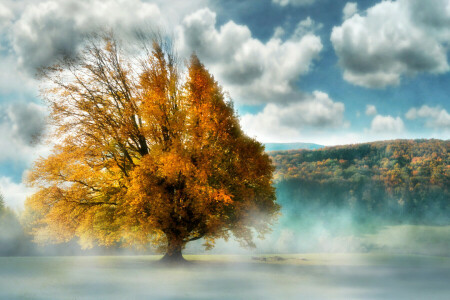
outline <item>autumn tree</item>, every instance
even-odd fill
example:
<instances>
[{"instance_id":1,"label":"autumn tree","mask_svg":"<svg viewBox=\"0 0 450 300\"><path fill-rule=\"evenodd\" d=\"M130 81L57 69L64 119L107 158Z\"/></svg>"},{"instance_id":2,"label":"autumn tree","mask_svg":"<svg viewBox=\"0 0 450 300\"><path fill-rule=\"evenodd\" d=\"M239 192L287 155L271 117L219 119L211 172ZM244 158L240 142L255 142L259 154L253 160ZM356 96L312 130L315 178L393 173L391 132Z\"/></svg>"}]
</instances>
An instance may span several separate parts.
<instances>
[{"instance_id":1,"label":"autumn tree","mask_svg":"<svg viewBox=\"0 0 450 300\"><path fill-rule=\"evenodd\" d=\"M217 238L227 239L232 235L245 246L253 246L253 235L265 235L279 211L272 182L273 166L261 143L245 135L241 129L231 101L227 100L220 86L195 55L182 67L166 41L161 38L153 40L150 48L144 43L138 48L123 43L112 34L87 40L82 53L75 59L64 59L59 64L43 70L41 75L45 86L43 95L50 108L50 121L54 146L51 155L36 161L27 181L38 191L26 201L27 210L34 216L33 231L36 240L42 242L65 242L77 237L84 248L96 244L105 246L116 245L145 247L152 245L165 253L164 260L182 260L181 251L188 242L203 238L207 249L213 247Z\"/></svg>"}]
</instances>

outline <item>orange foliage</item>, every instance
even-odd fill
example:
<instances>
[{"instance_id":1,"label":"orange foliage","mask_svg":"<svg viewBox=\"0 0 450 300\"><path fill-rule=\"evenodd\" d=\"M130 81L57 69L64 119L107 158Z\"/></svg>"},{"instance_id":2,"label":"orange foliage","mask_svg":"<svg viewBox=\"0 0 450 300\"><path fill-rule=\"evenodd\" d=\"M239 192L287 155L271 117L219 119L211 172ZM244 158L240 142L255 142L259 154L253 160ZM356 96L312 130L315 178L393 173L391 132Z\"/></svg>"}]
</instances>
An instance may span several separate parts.
<instances>
[{"instance_id":1,"label":"orange foliage","mask_svg":"<svg viewBox=\"0 0 450 300\"><path fill-rule=\"evenodd\" d=\"M169 253L179 252L189 241L205 238L207 247L213 246L215 238L228 238L231 233L244 244L252 246L253 229L262 235L269 230L271 223L278 212L272 180L273 166L262 145L242 132L231 102L225 100L221 87L195 56L190 59L186 74L180 71L175 58L162 42L154 43L152 48L135 66L112 35L101 42L95 41L86 47L79 62L67 61L46 71L43 76L54 85L43 94L49 104L57 142L51 155L36 162L28 178L29 184L38 190L27 202L27 208L35 217L33 232L38 240L62 242L78 237L86 248L95 244L106 245L145 246L152 244Z\"/></svg>"}]
</instances>

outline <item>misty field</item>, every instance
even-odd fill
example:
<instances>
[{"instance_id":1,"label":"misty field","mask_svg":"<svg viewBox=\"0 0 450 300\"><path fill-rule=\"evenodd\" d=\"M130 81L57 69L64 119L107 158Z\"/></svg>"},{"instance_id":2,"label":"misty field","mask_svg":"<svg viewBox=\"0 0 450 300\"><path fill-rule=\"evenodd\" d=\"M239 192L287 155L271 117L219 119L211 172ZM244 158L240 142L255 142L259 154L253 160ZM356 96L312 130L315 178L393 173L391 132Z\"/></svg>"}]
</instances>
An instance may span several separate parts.
<instances>
[{"instance_id":1,"label":"misty field","mask_svg":"<svg viewBox=\"0 0 450 300\"><path fill-rule=\"evenodd\" d=\"M372 254L297 254L295 255L264 255L260 256L240 255L187 255L186 258L192 262L184 267L168 267L158 263L159 256L41 257L0 257L0 299L7 299L448 299L450 294L450 258L427 256Z\"/></svg>"}]
</instances>

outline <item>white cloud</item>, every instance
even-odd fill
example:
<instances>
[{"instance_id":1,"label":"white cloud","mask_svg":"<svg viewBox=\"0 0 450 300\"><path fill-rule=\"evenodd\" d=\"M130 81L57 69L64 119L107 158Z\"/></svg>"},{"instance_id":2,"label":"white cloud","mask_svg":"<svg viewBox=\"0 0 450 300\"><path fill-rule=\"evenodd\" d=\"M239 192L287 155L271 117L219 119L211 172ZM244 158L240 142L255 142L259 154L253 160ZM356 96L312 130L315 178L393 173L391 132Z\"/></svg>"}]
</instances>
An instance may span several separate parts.
<instances>
[{"instance_id":1,"label":"white cloud","mask_svg":"<svg viewBox=\"0 0 450 300\"><path fill-rule=\"evenodd\" d=\"M273 38L276 38L280 39L285 35L285 31L281 26L277 26L274 30Z\"/></svg>"},{"instance_id":2,"label":"white cloud","mask_svg":"<svg viewBox=\"0 0 450 300\"><path fill-rule=\"evenodd\" d=\"M366 105L366 109L365 114L369 116L374 115L376 115L377 114L377 110L375 106L373 105Z\"/></svg>"},{"instance_id":3,"label":"white cloud","mask_svg":"<svg viewBox=\"0 0 450 300\"><path fill-rule=\"evenodd\" d=\"M317 58L323 46L319 37L310 32L302 32L301 36L295 34L283 42L279 37L280 32L265 43L252 37L251 31L247 26L239 25L231 21L216 29L216 14L208 9L202 9L186 17L178 30L178 39L182 54L187 55L194 51L232 95L237 100L251 104L268 102L273 100L282 101L297 99L299 95L295 84L300 76L309 72L312 66L313 60ZM304 31L308 24L301 24L300 26ZM309 28L314 25L311 19Z\"/></svg>"},{"instance_id":4,"label":"white cloud","mask_svg":"<svg viewBox=\"0 0 450 300\"><path fill-rule=\"evenodd\" d=\"M27 187L22 183L16 183L12 181L10 177L0 177L0 190L4 196L5 204L9 207L16 210L22 210L26 199L29 196L33 193L33 189Z\"/></svg>"},{"instance_id":5,"label":"white cloud","mask_svg":"<svg viewBox=\"0 0 450 300\"><path fill-rule=\"evenodd\" d=\"M85 0L70 0L66 1L48 1L28 4L23 12L12 27L12 44L21 66L34 73L36 68L50 64L63 55L74 55L84 36L99 27L113 28L119 33L130 35L136 28L153 26L160 23L161 15L157 5L137 0L109 0L105 1L95 0L91 1Z\"/></svg>"},{"instance_id":6,"label":"white cloud","mask_svg":"<svg viewBox=\"0 0 450 300\"><path fill-rule=\"evenodd\" d=\"M372 121L370 131L375 134L382 134L388 137L394 134L396 134L403 133L405 129L403 121L399 116L395 118L389 115L385 116L380 115L376 115Z\"/></svg>"},{"instance_id":7,"label":"white cloud","mask_svg":"<svg viewBox=\"0 0 450 300\"><path fill-rule=\"evenodd\" d=\"M10 7L15 7L16 15L13 19L8 38L15 62L30 75L34 75L38 67L50 65L63 55L74 55L82 42L85 35L100 27L113 28L120 34L130 36L136 28L157 26L169 22L161 16L170 13L171 18L182 18L183 13L195 11L186 17L176 31L181 55L190 55L192 51L196 51L200 58L232 95L238 100L249 104L266 103L273 100L284 101L301 97L296 86L299 77L309 72L323 47L320 38L312 32L322 27L310 18L300 21L294 33L286 39L281 39L282 32L278 29L273 37L264 43L253 37L248 27L230 21L216 29L216 14L209 9L193 10L205 4L208 0L197 0L191 5L183 4L182 0L177 0L181 7L174 14L174 7L161 0L155 4L140 0L108 0L104 1L96 0L41 1L37 2L22 0L21 10L17 9L18 5L8 1ZM6 77L6 82L10 82L12 77Z\"/></svg>"},{"instance_id":8,"label":"white cloud","mask_svg":"<svg viewBox=\"0 0 450 300\"><path fill-rule=\"evenodd\" d=\"M0 65L2 66L2 70L7 70L7 72L0 72L0 96L14 94L15 101L17 101L19 97L23 98L24 97L31 98L38 93L38 85L37 81L30 77L28 73L23 71L18 67L17 62L15 57L11 55L4 56L0 55Z\"/></svg>"},{"instance_id":9,"label":"white cloud","mask_svg":"<svg viewBox=\"0 0 450 300\"><path fill-rule=\"evenodd\" d=\"M271 103L266 105L263 111L255 115L249 114L243 115L241 119L241 124L244 131L250 136L258 138L261 142L286 141L295 141L304 140L303 132L316 132L327 127L333 129L346 127L347 123L344 120L344 104L340 102L335 102L325 93L316 91L308 98L299 102L284 104L279 104Z\"/></svg>"},{"instance_id":10,"label":"white cloud","mask_svg":"<svg viewBox=\"0 0 450 300\"><path fill-rule=\"evenodd\" d=\"M12 47L22 67L34 75L36 67L49 65L62 55L71 55L75 53L84 36L100 28L114 29L116 33L121 33L125 36L131 37L135 28L155 30L160 29L166 33L173 32L175 25L179 23L186 14L191 13L208 4L209 0L194 0L190 1L178 0L167 1L163 0L66 0L62 1L46 0L2 0L0 4L0 35L0 43Z\"/></svg>"},{"instance_id":11,"label":"white cloud","mask_svg":"<svg viewBox=\"0 0 450 300\"><path fill-rule=\"evenodd\" d=\"M272 2L281 6L285 6L289 5L296 6L306 6L311 5L317 1L315 0L272 0Z\"/></svg>"},{"instance_id":12,"label":"white cloud","mask_svg":"<svg viewBox=\"0 0 450 300\"><path fill-rule=\"evenodd\" d=\"M405 115L406 119L413 120L420 118L425 120L425 126L437 129L450 130L450 115L446 109L438 107L430 107L426 105L421 106L423 107L417 108L411 108Z\"/></svg>"},{"instance_id":13,"label":"white cloud","mask_svg":"<svg viewBox=\"0 0 450 300\"><path fill-rule=\"evenodd\" d=\"M450 0L442 0L421 1L416 0L400 0L396 1L383 1L368 9L365 15L355 14L346 20L339 26L332 28L331 40L341 66L344 70L344 79L356 85L372 88L381 88L391 85L398 85L403 76L426 72L438 74L448 72L450 68L447 60L448 44L450 40Z\"/></svg>"},{"instance_id":14,"label":"white cloud","mask_svg":"<svg viewBox=\"0 0 450 300\"><path fill-rule=\"evenodd\" d=\"M310 34L316 31L321 29L324 25L320 23L316 23L312 18L308 16L306 19L302 20L298 23L293 35L294 37L298 37L298 38L302 37L307 34Z\"/></svg>"},{"instance_id":15,"label":"white cloud","mask_svg":"<svg viewBox=\"0 0 450 300\"><path fill-rule=\"evenodd\" d=\"M358 12L357 3L353 2L347 2L343 10L343 19L345 20L351 17L357 13Z\"/></svg>"},{"instance_id":16,"label":"white cloud","mask_svg":"<svg viewBox=\"0 0 450 300\"><path fill-rule=\"evenodd\" d=\"M12 11L11 10L6 4L0 3L0 33L5 27L9 26L14 16Z\"/></svg>"},{"instance_id":17,"label":"white cloud","mask_svg":"<svg viewBox=\"0 0 450 300\"><path fill-rule=\"evenodd\" d=\"M154 2L159 8L163 17L161 21L164 29L172 30L181 22L186 15L193 13L198 10L207 6L210 5L211 0L188 0L190 1L182 0L169 0L171 1L163 0L154 0L150 2ZM150 1L144 0L139 0L146 3Z\"/></svg>"},{"instance_id":18,"label":"white cloud","mask_svg":"<svg viewBox=\"0 0 450 300\"><path fill-rule=\"evenodd\" d=\"M22 171L29 167L39 156L47 156L50 152L51 145L37 142L33 137L39 137L44 131L44 119L46 112L45 107L32 103L17 103L6 105L0 105L0 165L9 165L14 166L14 172L20 172L13 174L0 174L0 189L4 195L6 204L11 208L19 210L23 208L23 204L26 198L33 190L27 187L22 183L15 182L11 177L15 177L20 176Z\"/></svg>"}]
</instances>

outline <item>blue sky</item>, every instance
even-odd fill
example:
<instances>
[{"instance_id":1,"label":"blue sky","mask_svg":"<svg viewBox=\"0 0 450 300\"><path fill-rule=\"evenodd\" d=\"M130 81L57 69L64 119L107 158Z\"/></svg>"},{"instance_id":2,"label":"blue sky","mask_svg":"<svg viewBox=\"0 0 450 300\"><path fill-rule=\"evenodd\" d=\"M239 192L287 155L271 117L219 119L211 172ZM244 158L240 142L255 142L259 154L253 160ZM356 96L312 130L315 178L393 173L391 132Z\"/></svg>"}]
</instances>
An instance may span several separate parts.
<instances>
[{"instance_id":1,"label":"blue sky","mask_svg":"<svg viewBox=\"0 0 450 300\"><path fill-rule=\"evenodd\" d=\"M159 27L170 33L181 56L187 57L194 50L232 99L241 117L241 125L248 134L264 142L309 142L327 145L345 144L399 138L431 138L448 139L450 135L450 69L448 59L450 43L450 0L343 1L335 0L291 0L225 1L211 0L175 1L113 0L73 0L57 1L5 0L0 3L0 131L0 187L9 205L20 209L25 198L31 191L23 185L22 178L36 157L48 155L52 145L42 138L46 131L45 120L47 109L39 96L39 83L34 77L37 67L51 65L63 53L72 55L81 47L84 35L102 26L110 27L125 37L136 28Z\"/></svg>"}]
</instances>

